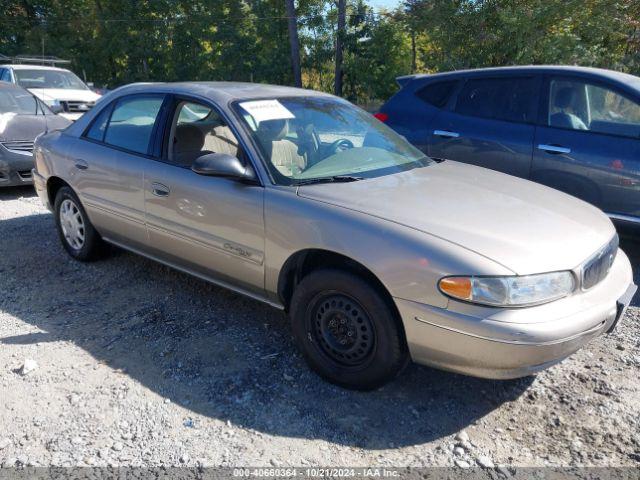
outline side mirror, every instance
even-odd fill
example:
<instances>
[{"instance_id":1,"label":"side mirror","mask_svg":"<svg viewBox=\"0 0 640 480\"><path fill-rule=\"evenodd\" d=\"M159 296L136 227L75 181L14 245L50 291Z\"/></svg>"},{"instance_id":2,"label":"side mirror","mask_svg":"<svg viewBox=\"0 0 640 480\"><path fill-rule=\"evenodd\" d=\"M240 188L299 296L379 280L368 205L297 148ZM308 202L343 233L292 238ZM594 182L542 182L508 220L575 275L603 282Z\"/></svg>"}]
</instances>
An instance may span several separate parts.
<instances>
[{"instance_id":1,"label":"side mirror","mask_svg":"<svg viewBox=\"0 0 640 480\"><path fill-rule=\"evenodd\" d=\"M49 107L49 108L54 114L58 114L63 112L64 110L61 104L55 104Z\"/></svg>"},{"instance_id":2,"label":"side mirror","mask_svg":"<svg viewBox=\"0 0 640 480\"><path fill-rule=\"evenodd\" d=\"M223 153L210 153L197 158L192 165L191 170L200 175L225 177L229 178L233 178L251 183L257 181L256 175L252 168L243 164L237 157Z\"/></svg>"}]
</instances>

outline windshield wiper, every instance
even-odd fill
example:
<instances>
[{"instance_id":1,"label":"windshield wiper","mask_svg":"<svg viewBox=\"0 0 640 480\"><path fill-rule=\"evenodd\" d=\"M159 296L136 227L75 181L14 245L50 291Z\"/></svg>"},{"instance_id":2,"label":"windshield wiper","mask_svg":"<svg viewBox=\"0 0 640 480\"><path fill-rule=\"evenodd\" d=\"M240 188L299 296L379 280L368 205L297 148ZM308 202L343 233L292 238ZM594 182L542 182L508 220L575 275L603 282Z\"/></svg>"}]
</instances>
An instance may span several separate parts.
<instances>
[{"instance_id":1,"label":"windshield wiper","mask_svg":"<svg viewBox=\"0 0 640 480\"><path fill-rule=\"evenodd\" d=\"M321 183L344 183L357 181L364 180L364 178L355 176L343 175L334 175L334 176L314 178L310 179L301 180L293 184L295 186L307 185Z\"/></svg>"}]
</instances>

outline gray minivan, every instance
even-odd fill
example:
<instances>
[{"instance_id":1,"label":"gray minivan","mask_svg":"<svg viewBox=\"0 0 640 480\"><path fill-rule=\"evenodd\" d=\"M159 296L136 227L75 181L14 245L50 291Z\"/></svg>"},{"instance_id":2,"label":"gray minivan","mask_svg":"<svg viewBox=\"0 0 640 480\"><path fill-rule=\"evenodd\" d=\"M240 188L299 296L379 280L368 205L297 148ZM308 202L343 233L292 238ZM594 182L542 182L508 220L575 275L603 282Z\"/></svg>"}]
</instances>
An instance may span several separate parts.
<instances>
[{"instance_id":1,"label":"gray minivan","mask_svg":"<svg viewBox=\"0 0 640 480\"><path fill-rule=\"evenodd\" d=\"M432 158L454 160L486 167L538 182L566 192L591 203L605 211L612 219L640 224L640 77L596 68L548 66L494 68L408 76L397 78L402 89L386 103L376 115Z\"/></svg>"}]
</instances>

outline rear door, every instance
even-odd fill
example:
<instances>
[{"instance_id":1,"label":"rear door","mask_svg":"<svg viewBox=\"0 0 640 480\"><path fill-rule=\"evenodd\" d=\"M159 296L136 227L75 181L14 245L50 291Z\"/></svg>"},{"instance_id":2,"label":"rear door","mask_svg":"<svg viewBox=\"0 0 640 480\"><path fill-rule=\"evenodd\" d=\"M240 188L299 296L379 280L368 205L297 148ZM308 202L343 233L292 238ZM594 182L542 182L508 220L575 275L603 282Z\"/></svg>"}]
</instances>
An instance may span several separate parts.
<instances>
[{"instance_id":1,"label":"rear door","mask_svg":"<svg viewBox=\"0 0 640 480\"><path fill-rule=\"evenodd\" d=\"M147 242L147 236L145 224L143 179L144 163L153 157L153 141L165 96L161 94L124 96L104 108L70 150L71 179L93 223L101 234L108 239L137 248L144 248Z\"/></svg>"},{"instance_id":2,"label":"rear door","mask_svg":"<svg viewBox=\"0 0 640 480\"><path fill-rule=\"evenodd\" d=\"M564 191L595 205L613 216L624 217L640 217L640 101L629 92L624 92L616 86L597 79L567 76L548 76L545 80L540 125L537 129L531 179Z\"/></svg>"},{"instance_id":3,"label":"rear door","mask_svg":"<svg viewBox=\"0 0 640 480\"><path fill-rule=\"evenodd\" d=\"M530 169L540 86L539 76L502 76L500 77L471 77L465 81L449 108L442 110L431 124L433 128L429 132L428 153L432 158L449 159L493 169L528 179Z\"/></svg>"}]
</instances>

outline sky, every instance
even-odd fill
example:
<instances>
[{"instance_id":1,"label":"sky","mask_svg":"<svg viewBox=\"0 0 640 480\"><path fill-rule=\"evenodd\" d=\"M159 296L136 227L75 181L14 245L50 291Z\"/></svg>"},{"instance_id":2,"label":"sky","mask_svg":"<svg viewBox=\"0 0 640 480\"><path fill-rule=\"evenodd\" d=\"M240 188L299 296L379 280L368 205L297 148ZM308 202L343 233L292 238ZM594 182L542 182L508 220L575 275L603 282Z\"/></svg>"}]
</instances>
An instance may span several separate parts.
<instances>
[{"instance_id":1,"label":"sky","mask_svg":"<svg viewBox=\"0 0 640 480\"><path fill-rule=\"evenodd\" d=\"M401 0L368 0L368 4L372 6L375 10L379 10L380 8L384 8L388 10L394 9L396 7L401 3Z\"/></svg>"}]
</instances>

